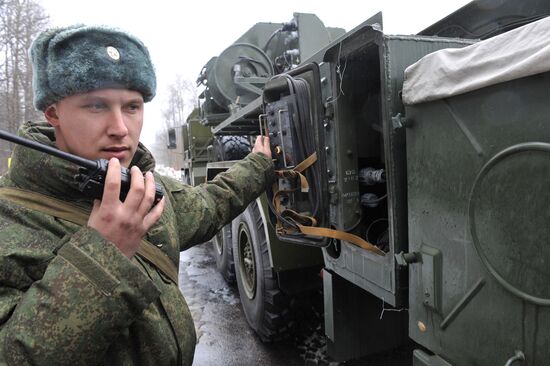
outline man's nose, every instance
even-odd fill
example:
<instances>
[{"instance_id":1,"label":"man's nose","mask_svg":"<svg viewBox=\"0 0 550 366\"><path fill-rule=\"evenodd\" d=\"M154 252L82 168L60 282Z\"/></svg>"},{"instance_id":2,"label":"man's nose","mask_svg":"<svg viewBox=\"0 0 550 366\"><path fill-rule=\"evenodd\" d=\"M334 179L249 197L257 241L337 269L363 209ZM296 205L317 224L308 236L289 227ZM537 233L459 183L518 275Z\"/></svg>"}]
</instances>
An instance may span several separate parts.
<instances>
[{"instance_id":1,"label":"man's nose","mask_svg":"<svg viewBox=\"0 0 550 366\"><path fill-rule=\"evenodd\" d=\"M108 134L112 136L122 137L128 135L128 128L127 128L123 112L119 109L112 110L110 121L109 119Z\"/></svg>"}]
</instances>

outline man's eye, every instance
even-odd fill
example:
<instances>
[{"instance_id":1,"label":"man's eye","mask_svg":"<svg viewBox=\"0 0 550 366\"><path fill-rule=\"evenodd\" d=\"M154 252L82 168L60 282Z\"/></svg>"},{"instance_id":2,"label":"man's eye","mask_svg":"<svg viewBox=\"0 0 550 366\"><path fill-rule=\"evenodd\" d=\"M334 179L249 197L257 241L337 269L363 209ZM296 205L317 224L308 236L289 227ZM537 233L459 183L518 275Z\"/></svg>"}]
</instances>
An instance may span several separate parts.
<instances>
[{"instance_id":1,"label":"man's eye","mask_svg":"<svg viewBox=\"0 0 550 366\"><path fill-rule=\"evenodd\" d=\"M90 110L93 111L98 111L103 110L106 108L105 104L101 103L90 103L86 105L85 104L85 108Z\"/></svg>"},{"instance_id":2,"label":"man's eye","mask_svg":"<svg viewBox=\"0 0 550 366\"><path fill-rule=\"evenodd\" d=\"M140 110L141 108L141 104L135 103L136 104L131 104L127 105L127 110L130 112L136 112Z\"/></svg>"}]
</instances>

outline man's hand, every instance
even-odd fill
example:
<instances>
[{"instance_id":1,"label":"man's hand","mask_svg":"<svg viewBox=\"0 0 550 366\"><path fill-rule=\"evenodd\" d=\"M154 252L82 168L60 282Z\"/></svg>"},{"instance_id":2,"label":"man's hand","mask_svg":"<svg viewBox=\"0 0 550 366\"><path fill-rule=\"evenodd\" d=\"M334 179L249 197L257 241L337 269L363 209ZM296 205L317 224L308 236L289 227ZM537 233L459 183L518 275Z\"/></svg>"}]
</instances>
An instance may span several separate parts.
<instances>
[{"instance_id":1,"label":"man's hand","mask_svg":"<svg viewBox=\"0 0 550 366\"><path fill-rule=\"evenodd\" d=\"M269 137L260 135L261 136L257 136L254 147L252 150L253 153L261 153L269 157L270 158L272 157L271 153Z\"/></svg>"},{"instance_id":2,"label":"man's hand","mask_svg":"<svg viewBox=\"0 0 550 366\"><path fill-rule=\"evenodd\" d=\"M155 184L152 172L147 172L144 177L140 169L135 166L131 168L131 178L130 189L124 203L119 198L121 181L120 164L118 159L112 158L109 163L102 200L95 200L88 222L88 226L96 230L106 239L112 242L127 258L132 258L138 250L141 239L147 232L159 219L163 211L165 203L165 197L152 209L155 195Z\"/></svg>"}]
</instances>

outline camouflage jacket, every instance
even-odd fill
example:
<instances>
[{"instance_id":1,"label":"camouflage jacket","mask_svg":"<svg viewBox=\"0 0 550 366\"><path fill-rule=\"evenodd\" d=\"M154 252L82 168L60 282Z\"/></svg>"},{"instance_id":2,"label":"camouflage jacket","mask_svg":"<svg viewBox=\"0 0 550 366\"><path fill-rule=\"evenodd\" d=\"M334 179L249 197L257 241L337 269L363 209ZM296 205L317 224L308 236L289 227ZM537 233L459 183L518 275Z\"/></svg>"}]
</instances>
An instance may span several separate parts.
<instances>
[{"instance_id":1,"label":"camouflage jacket","mask_svg":"<svg viewBox=\"0 0 550 366\"><path fill-rule=\"evenodd\" d=\"M177 286L151 265L137 257L130 261L111 243L102 238L95 230L24 208L14 203L0 199L0 365L188 365L192 363L196 339L194 325L187 305ZM155 175L156 181L163 184L167 201L162 217L148 233L146 239L161 248L177 266L179 262L179 252L211 238L217 231L241 212L249 202L259 195L273 178L272 162L265 155L250 154L226 173L221 174L210 183L190 187L168 178ZM0 180L0 186L13 186L49 195L88 209L92 203L78 191L73 178L77 167L60 159L20 146L14 149L9 173ZM27 123L20 130L20 135L53 146L55 137L52 129L45 124ZM145 171L154 169L154 159L141 143L132 164Z\"/></svg>"}]
</instances>

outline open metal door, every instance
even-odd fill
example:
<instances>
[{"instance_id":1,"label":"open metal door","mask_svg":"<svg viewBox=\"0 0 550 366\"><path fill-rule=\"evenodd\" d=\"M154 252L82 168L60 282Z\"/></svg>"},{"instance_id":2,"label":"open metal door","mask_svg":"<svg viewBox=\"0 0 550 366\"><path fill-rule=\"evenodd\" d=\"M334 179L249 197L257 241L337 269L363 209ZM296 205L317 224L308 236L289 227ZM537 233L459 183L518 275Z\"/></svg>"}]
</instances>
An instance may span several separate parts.
<instances>
[{"instance_id":1,"label":"open metal door","mask_svg":"<svg viewBox=\"0 0 550 366\"><path fill-rule=\"evenodd\" d=\"M324 108L321 103L321 76L317 63L310 63L288 73L277 76L267 83L263 93L264 114L260 115L260 124L265 132L269 134L276 172L278 170L278 180L268 194L271 207L271 219L276 228L278 237L286 242L323 247L328 243L327 237L305 235L299 230L300 225L323 227L328 226L327 173L325 162L324 137L322 124Z\"/></svg>"},{"instance_id":2,"label":"open metal door","mask_svg":"<svg viewBox=\"0 0 550 366\"><path fill-rule=\"evenodd\" d=\"M324 246L326 268L391 305L402 306L406 304L407 272L396 263L394 255L408 249L406 157L405 137L394 117L404 111L399 94L403 80L403 70L426 54L441 48L461 47L472 42L428 37L384 35L379 26L366 23L352 31L325 49L317 58L318 63L311 63L279 76L267 83L263 95L264 112L261 123L269 130L277 170L294 170L313 153L317 153L317 160L302 171L310 187L304 187L298 174L280 177L272 194L274 212L293 213L279 217L272 217L280 239L300 244ZM295 223L326 228L346 234L331 238L305 234L299 230L284 230ZM359 242L356 238L372 244L374 251ZM313 218L315 222L300 221L304 216Z\"/></svg>"}]
</instances>

